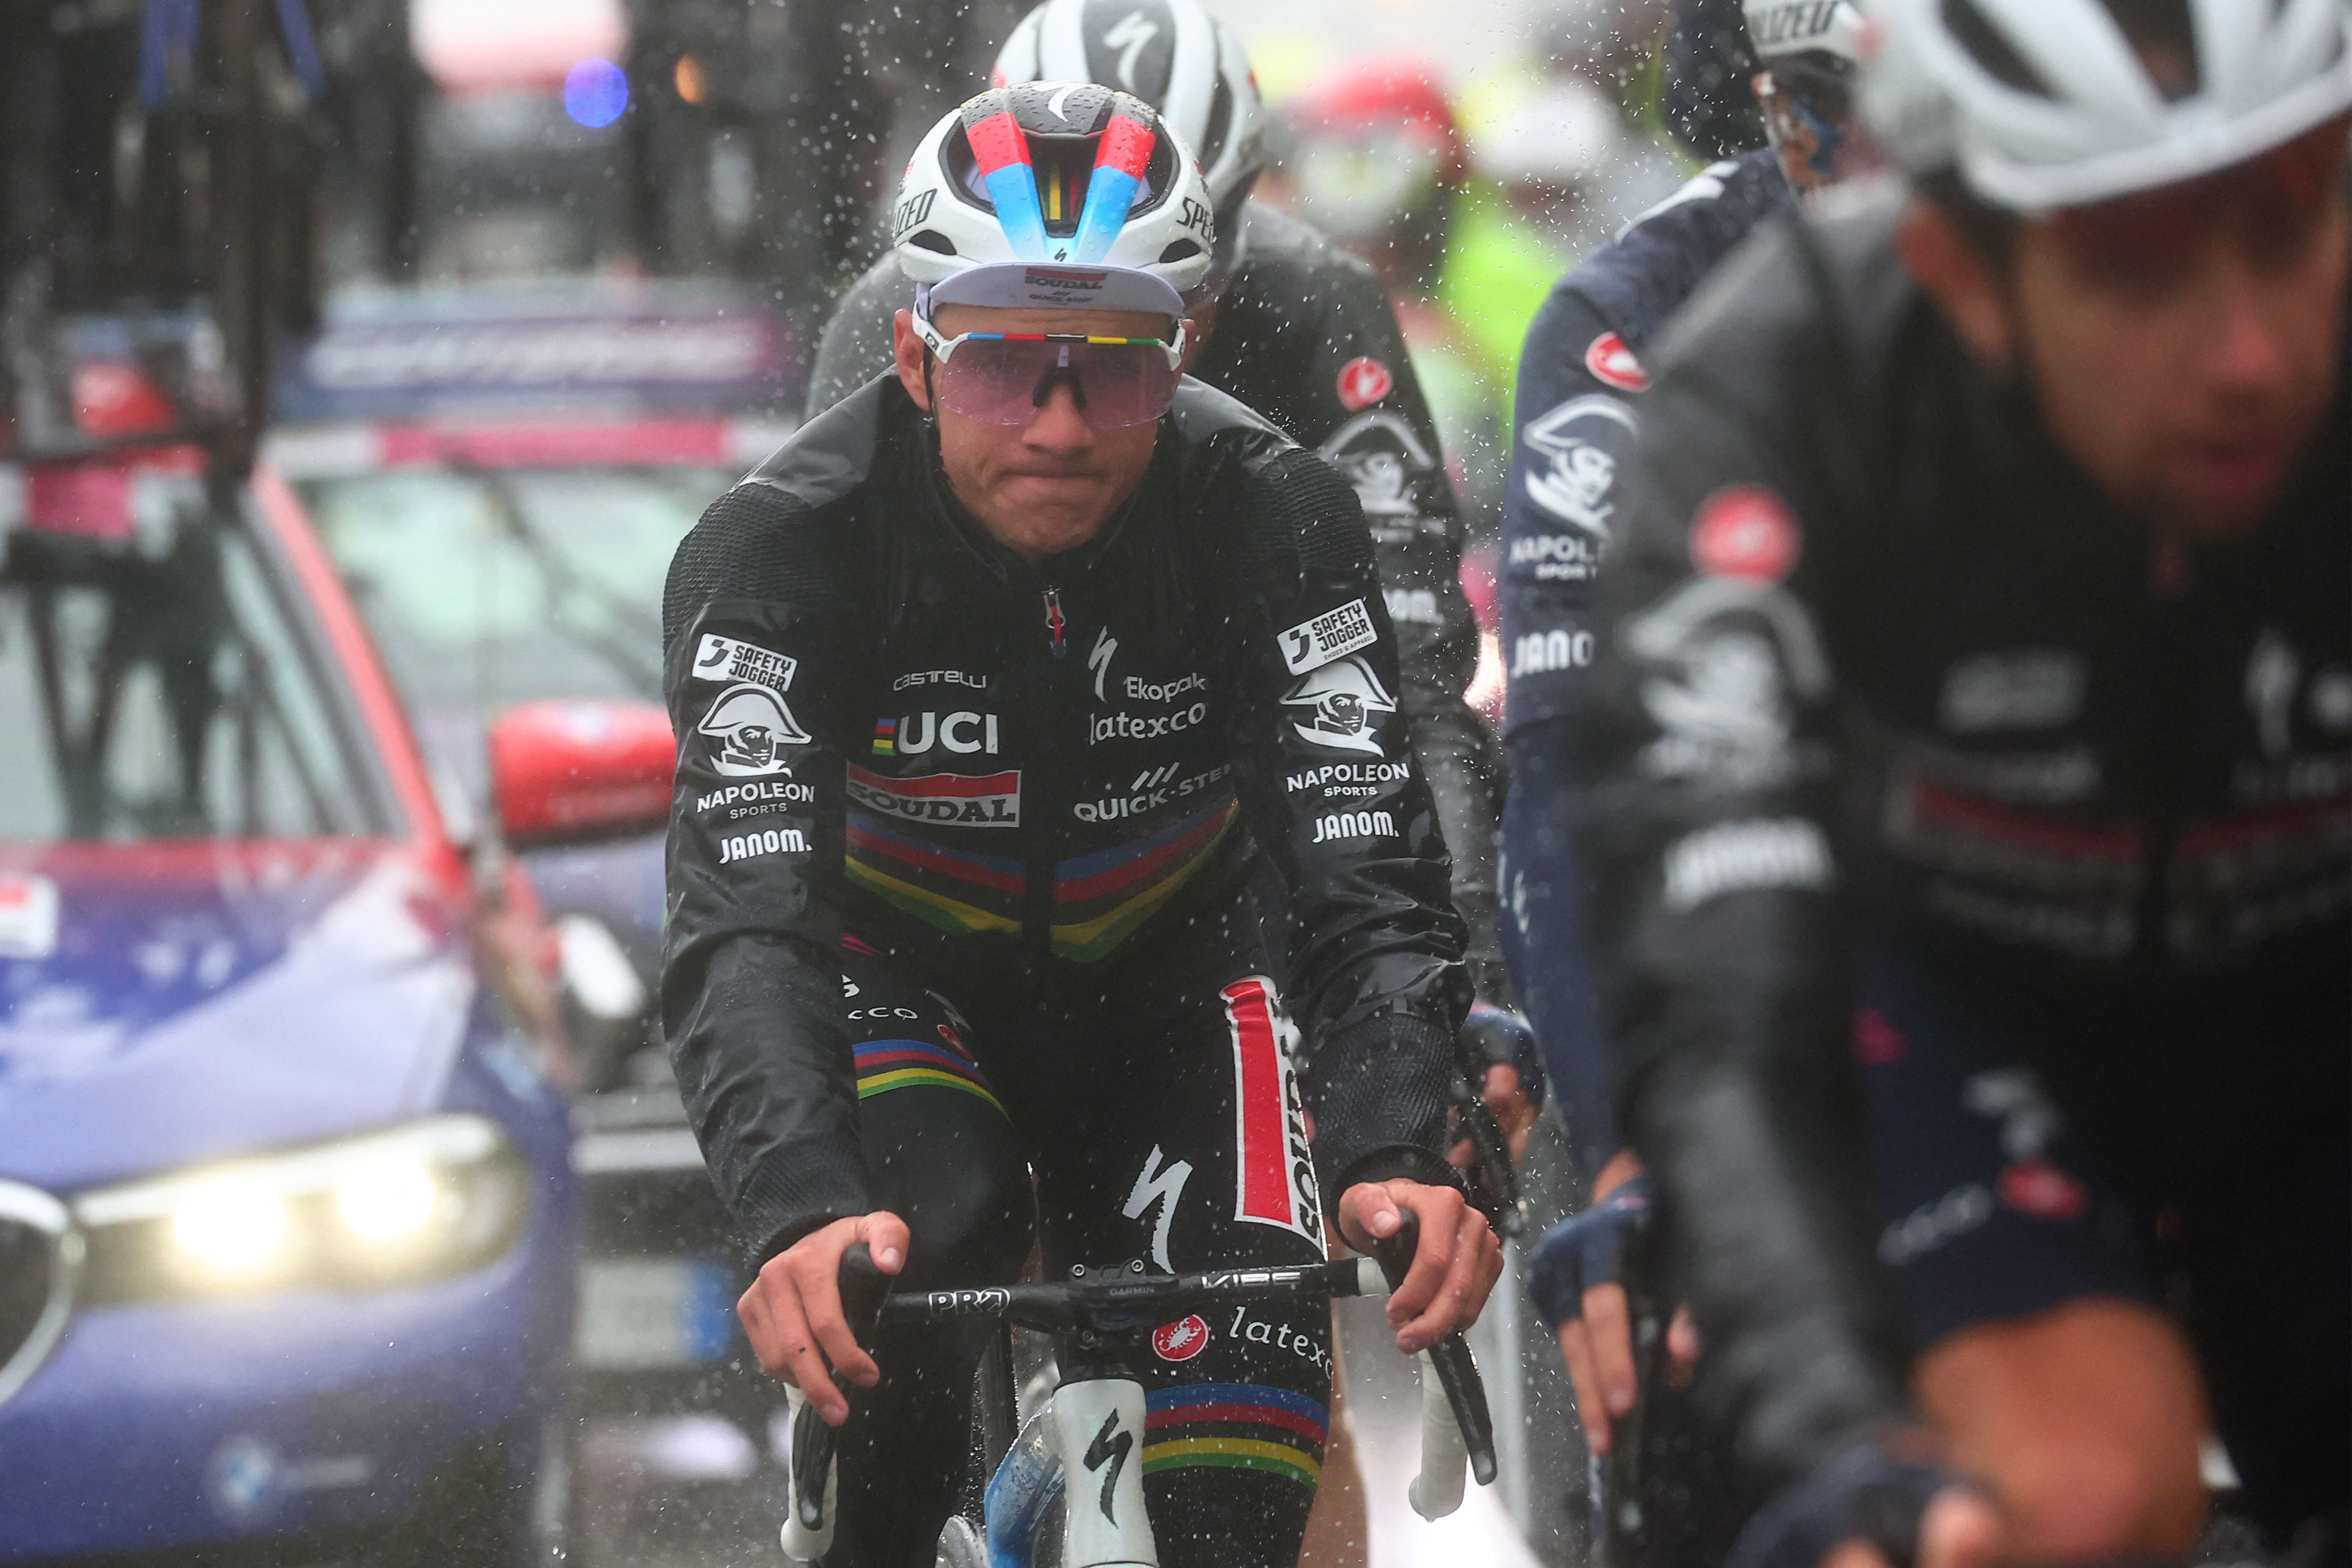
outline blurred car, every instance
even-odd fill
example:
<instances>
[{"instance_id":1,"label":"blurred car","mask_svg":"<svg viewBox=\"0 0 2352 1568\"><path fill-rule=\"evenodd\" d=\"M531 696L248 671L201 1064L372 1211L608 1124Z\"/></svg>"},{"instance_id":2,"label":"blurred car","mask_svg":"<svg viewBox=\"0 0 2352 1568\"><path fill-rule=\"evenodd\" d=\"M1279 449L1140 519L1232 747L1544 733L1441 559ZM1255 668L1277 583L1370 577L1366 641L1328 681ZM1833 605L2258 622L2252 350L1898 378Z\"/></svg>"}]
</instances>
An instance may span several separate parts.
<instances>
[{"instance_id":1,"label":"blurred car","mask_svg":"<svg viewBox=\"0 0 2352 1568\"><path fill-rule=\"evenodd\" d=\"M671 553L707 504L790 434L776 410L798 406L801 362L787 331L751 293L727 286L665 283L385 292L331 303L324 330L287 363L272 449L373 634L449 797L511 831L529 815L522 795L572 777L659 771L663 798L638 837L578 843L559 821L538 822L513 844L560 935L562 1008L578 1051L584 1254L573 1387L583 1413L642 1419L676 1412L721 1413L762 1451L776 1394L741 1352L732 1240L672 1083L652 1016L663 906L662 824L674 752L660 693L660 596Z\"/></svg>"},{"instance_id":2,"label":"blurred car","mask_svg":"<svg viewBox=\"0 0 2352 1568\"><path fill-rule=\"evenodd\" d=\"M554 943L525 879L488 836L470 847L453 828L360 620L289 489L266 469L233 498L212 499L193 469L98 464L0 472L0 1562L265 1548L271 1562L340 1557L355 1543L437 1563L521 1563L560 1526L578 1215L565 1053L551 998ZM527 724L514 747L520 832L641 825L667 794L667 752L642 777L538 773Z\"/></svg>"}]
</instances>

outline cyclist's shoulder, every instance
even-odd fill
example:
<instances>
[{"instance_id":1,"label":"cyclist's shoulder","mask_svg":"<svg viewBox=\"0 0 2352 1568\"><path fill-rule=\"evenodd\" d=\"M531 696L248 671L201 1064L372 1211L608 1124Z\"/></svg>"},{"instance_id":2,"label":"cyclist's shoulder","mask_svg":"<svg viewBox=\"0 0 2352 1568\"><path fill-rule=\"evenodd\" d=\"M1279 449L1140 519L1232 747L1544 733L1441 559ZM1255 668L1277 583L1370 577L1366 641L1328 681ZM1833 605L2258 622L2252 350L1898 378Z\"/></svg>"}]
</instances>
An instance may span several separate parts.
<instances>
[{"instance_id":1,"label":"cyclist's shoulder","mask_svg":"<svg viewBox=\"0 0 2352 1568\"><path fill-rule=\"evenodd\" d=\"M819 416L804 423L784 445L711 503L680 544L671 564L669 601L725 597L806 597L836 592L871 546L875 534L865 501L877 489L875 479L898 469L913 417L912 405L892 377L876 377Z\"/></svg>"},{"instance_id":2,"label":"cyclist's shoulder","mask_svg":"<svg viewBox=\"0 0 2352 1568\"><path fill-rule=\"evenodd\" d=\"M1326 461L1244 404L1213 386L1189 378L1181 384L1171 417L1183 447L1181 468L1183 500L1211 537L1226 536L1259 564L1356 552L1336 542L1350 528L1370 545L1353 490Z\"/></svg>"},{"instance_id":3,"label":"cyclist's shoulder","mask_svg":"<svg viewBox=\"0 0 2352 1568\"><path fill-rule=\"evenodd\" d=\"M1833 189L1813 216L1790 208L1770 217L1710 271L1643 356L1656 384L1654 397L1701 393L1708 402L1797 413L1851 412L1861 389L1890 390L1909 326L1924 305L1918 289L1897 254L1895 241L1904 200L1898 185Z\"/></svg>"},{"instance_id":4,"label":"cyclist's shoulder","mask_svg":"<svg viewBox=\"0 0 2352 1568\"><path fill-rule=\"evenodd\" d=\"M1595 315L1637 353L1646 346L1725 258L1756 228L1793 205L1791 195L1773 153L1766 150L1718 162L1690 180L1675 195L1635 219L1612 241L1563 278L1547 302L1545 315L1570 321Z\"/></svg>"},{"instance_id":5,"label":"cyclist's shoulder","mask_svg":"<svg viewBox=\"0 0 2352 1568\"><path fill-rule=\"evenodd\" d=\"M1393 320L1393 310L1370 266L1306 221L1254 199L1244 207L1244 242L1242 258L1227 288L1227 300L1240 307L1279 315L1304 323L1323 321L1334 314L1380 312Z\"/></svg>"}]
</instances>

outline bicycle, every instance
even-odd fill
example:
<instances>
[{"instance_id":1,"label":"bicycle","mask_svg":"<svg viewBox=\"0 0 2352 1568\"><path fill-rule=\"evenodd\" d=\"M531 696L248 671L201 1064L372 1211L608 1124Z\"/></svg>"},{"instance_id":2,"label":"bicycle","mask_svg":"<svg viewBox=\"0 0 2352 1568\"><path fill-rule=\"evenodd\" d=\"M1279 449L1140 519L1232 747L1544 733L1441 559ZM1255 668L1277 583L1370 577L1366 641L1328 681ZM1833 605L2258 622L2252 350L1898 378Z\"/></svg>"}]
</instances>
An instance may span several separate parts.
<instances>
[{"instance_id":1,"label":"bicycle","mask_svg":"<svg viewBox=\"0 0 2352 1568\"><path fill-rule=\"evenodd\" d=\"M939 1559L942 1568L1156 1568L1159 1559L1141 1484L1146 1395L1139 1375L1153 1331L1189 1313L1245 1303L1381 1294L1401 1283L1412 1258L1418 1227L1410 1214L1400 1234L1376 1244L1374 1258L1175 1274L1150 1274L1141 1259L1108 1267L1075 1266L1065 1281L891 1295L862 1243L844 1256L843 1300L862 1342L882 1324L940 1323L977 1319L1048 1335L1061 1379L1046 1403L1009 1443L989 1442L987 1485L941 1529ZM1480 1486L1491 1484L1496 1473L1491 1419L1475 1361L1458 1331L1423 1353L1422 1467L1408 1499L1423 1519L1441 1519L1460 1506L1465 1467ZM795 1563L814 1563L830 1548L837 1494L832 1429L795 1392L790 1471L790 1510L782 1532L782 1551ZM1044 1528L1078 1471L1101 1479L1089 1506L1062 1508L1059 1543ZM1010 1362L999 1357L999 1392L1010 1407Z\"/></svg>"}]
</instances>

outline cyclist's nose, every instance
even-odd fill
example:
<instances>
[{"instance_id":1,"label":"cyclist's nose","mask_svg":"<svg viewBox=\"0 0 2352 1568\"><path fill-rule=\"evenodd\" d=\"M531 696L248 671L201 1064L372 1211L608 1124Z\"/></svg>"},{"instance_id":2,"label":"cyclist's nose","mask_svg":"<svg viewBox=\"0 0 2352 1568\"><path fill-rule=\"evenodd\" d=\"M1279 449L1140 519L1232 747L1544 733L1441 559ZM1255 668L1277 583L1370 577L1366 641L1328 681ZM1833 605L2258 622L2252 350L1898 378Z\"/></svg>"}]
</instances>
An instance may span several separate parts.
<instances>
[{"instance_id":1,"label":"cyclist's nose","mask_svg":"<svg viewBox=\"0 0 2352 1568\"><path fill-rule=\"evenodd\" d=\"M1029 446L1065 450L1092 446L1096 436L1083 411L1075 378L1066 375L1054 378L1046 395L1024 430L1024 440Z\"/></svg>"}]
</instances>

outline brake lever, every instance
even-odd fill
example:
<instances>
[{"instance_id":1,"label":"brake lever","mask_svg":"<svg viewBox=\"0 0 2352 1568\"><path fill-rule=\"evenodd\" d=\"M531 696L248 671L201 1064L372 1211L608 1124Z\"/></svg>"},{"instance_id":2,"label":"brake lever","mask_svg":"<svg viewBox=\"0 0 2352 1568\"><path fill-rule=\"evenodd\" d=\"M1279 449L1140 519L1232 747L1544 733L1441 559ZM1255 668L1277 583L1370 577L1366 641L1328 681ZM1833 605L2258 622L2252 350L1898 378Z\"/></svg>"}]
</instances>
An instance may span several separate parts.
<instances>
[{"instance_id":1,"label":"brake lever","mask_svg":"<svg viewBox=\"0 0 2352 1568\"><path fill-rule=\"evenodd\" d=\"M792 1453L793 1493L795 1510L802 1527L813 1533L824 1531L826 1479L834 1454L835 1429L825 1422L813 1403L803 1403L794 1419ZM859 1345L870 1347L891 1282L874 1263L868 1245L859 1242L844 1251L837 1281L845 1320ZM851 1394L845 1383L845 1398Z\"/></svg>"},{"instance_id":2,"label":"brake lever","mask_svg":"<svg viewBox=\"0 0 2352 1568\"><path fill-rule=\"evenodd\" d=\"M1457 1330L1426 1349L1462 1434L1473 1477L1480 1486L1492 1484L1497 1473L1492 1421L1480 1373L1461 1331ZM1372 1251L1392 1291L1402 1286L1417 1251L1418 1219L1411 1211L1400 1209L1401 1228L1391 1237L1373 1239Z\"/></svg>"},{"instance_id":3,"label":"brake lever","mask_svg":"<svg viewBox=\"0 0 2352 1568\"><path fill-rule=\"evenodd\" d=\"M1491 1216L1504 1236L1515 1240L1524 1235L1528 1226L1529 1206L1509 1154L1507 1143L1494 1111L1465 1079L1456 1078L1453 1092L1456 1111L1472 1143L1481 1179L1495 1207Z\"/></svg>"}]
</instances>

